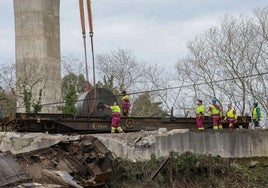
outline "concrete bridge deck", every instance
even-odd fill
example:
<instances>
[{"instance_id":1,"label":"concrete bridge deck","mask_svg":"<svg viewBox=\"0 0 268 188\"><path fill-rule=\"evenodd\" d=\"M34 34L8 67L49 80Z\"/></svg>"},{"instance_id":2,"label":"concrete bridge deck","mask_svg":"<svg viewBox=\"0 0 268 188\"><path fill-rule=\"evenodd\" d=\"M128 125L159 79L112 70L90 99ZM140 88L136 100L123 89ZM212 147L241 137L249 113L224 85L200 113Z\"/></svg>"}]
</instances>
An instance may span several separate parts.
<instances>
[{"instance_id":1,"label":"concrete bridge deck","mask_svg":"<svg viewBox=\"0 0 268 188\"><path fill-rule=\"evenodd\" d=\"M229 130L225 129L221 130L206 130L202 131L185 129L183 130L174 130L167 132L158 133L139 138L137 135L136 141L129 142L121 141L113 136L103 135L97 137L105 144L107 148L115 153L119 157L127 158L131 160L144 160L149 159L153 153L157 157L164 156L168 156L171 151L180 153L189 152L215 156L220 156L224 158L260 157L268 157L268 129L257 129L259 130L245 129Z\"/></svg>"},{"instance_id":2,"label":"concrete bridge deck","mask_svg":"<svg viewBox=\"0 0 268 188\"><path fill-rule=\"evenodd\" d=\"M97 134L91 135L96 137L105 144L104 145L118 157L126 158L134 161L139 160L145 160L150 159L151 155L155 155L157 157L168 156L171 151L177 152L179 153L190 152L227 158L258 157L268 157L268 129L261 129L255 130L251 129L223 130L206 130L202 131L183 129L175 129L169 132L164 130L154 131L145 131L121 134L122 133L110 134ZM0 150L3 152L9 151L14 154L26 152L51 146L56 144L62 140L74 139L78 136L55 135L36 133L16 133L0 132Z\"/></svg>"}]
</instances>

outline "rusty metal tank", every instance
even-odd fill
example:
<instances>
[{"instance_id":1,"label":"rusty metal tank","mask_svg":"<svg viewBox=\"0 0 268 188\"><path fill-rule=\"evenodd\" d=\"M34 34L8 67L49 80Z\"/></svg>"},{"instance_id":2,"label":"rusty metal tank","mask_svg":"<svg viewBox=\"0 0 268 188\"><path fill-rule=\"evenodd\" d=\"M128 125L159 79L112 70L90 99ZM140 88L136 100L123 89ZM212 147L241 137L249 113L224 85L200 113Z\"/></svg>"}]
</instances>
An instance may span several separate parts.
<instances>
[{"instance_id":1,"label":"rusty metal tank","mask_svg":"<svg viewBox=\"0 0 268 188\"><path fill-rule=\"evenodd\" d=\"M90 115L95 116L100 116L111 115L111 112L108 110L104 109L104 105L111 105L117 100L114 94L109 90L102 88L95 88L82 94L78 99L75 106L76 108L76 113L77 115L86 116Z\"/></svg>"}]
</instances>

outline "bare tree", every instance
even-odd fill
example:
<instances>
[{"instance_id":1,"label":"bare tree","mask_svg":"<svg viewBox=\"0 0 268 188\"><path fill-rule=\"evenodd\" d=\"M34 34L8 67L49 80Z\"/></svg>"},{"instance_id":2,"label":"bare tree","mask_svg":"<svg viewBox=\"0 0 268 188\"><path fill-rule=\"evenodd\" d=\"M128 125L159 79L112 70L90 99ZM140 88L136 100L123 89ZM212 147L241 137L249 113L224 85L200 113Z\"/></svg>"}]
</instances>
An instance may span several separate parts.
<instances>
[{"instance_id":1,"label":"bare tree","mask_svg":"<svg viewBox=\"0 0 268 188\"><path fill-rule=\"evenodd\" d=\"M250 59L257 59L258 64L254 64L255 73L258 74L258 75L254 84L250 85L248 85L252 87L249 87L252 95L260 102L266 112L267 115L268 111L268 104L267 97L266 97L268 93L267 87L268 77L267 72L268 74L268 21L267 23L268 17L268 6L267 6L263 8L256 8L254 11L257 23L256 26L257 27L256 32L259 40L254 42L256 53L255 52Z\"/></svg>"},{"instance_id":2,"label":"bare tree","mask_svg":"<svg viewBox=\"0 0 268 188\"><path fill-rule=\"evenodd\" d=\"M16 83L17 103L17 107L18 107L17 111L22 112L25 110L29 111L33 111L31 103L32 104L42 103L41 102L42 96L40 96L40 92L44 90L45 90L46 82L47 82L49 78L47 78L43 75L50 69L48 67L40 66L37 59L28 59L21 62L18 64L16 64ZM30 100L26 102L31 104L27 104L26 105L25 100ZM22 108L25 107L27 106L31 106L26 109ZM42 72L44 74L39 74ZM27 99L24 98L26 97Z\"/></svg>"},{"instance_id":3,"label":"bare tree","mask_svg":"<svg viewBox=\"0 0 268 188\"><path fill-rule=\"evenodd\" d=\"M104 77L109 78L113 77L114 83L115 88L120 91L133 89L134 87L135 86L142 82L142 78L144 77L143 68L144 66L138 63L130 50L122 49L118 48L117 50L113 51L109 54L107 54L97 55L96 60L97 68L99 72L100 75Z\"/></svg>"},{"instance_id":4,"label":"bare tree","mask_svg":"<svg viewBox=\"0 0 268 188\"><path fill-rule=\"evenodd\" d=\"M7 116L11 113L15 113L16 111L16 95L15 90L16 84L15 86L16 81L15 72L15 68L14 64L3 64L1 65L0 74L0 107L1 107L3 112L3 116Z\"/></svg>"},{"instance_id":5,"label":"bare tree","mask_svg":"<svg viewBox=\"0 0 268 188\"><path fill-rule=\"evenodd\" d=\"M0 66L1 66L0 73L0 84L2 88L2 89L6 90L10 90L15 88L16 79L15 66L14 64L3 64L1 65Z\"/></svg>"},{"instance_id":6,"label":"bare tree","mask_svg":"<svg viewBox=\"0 0 268 188\"><path fill-rule=\"evenodd\" d=\"M81 61L81 59L77 56L71 53L67 54L66 54L61 57L61 63L62 67L61 71L62 73L62 77L63 77L71 73L75 74L76 75L85 75L86 73L85 67L85 63Z\"/></svg>"},{"instance_id":7,"label":"bare tree","mask_svg":"<svg viewBox=\"0 0 268 188\"><path fill-rule=\"evenodd\" d=\"M189 52L187 56L179 61L177 65L177 69L180 77L185 79L185 83L189 84L188 90L197 98L209 99L214 96L224 103L232 102L242 115L246 114L249 110L249 105L253 100L257 100L261 103L265 110L267 110L267 75L268 71L267 56L268 51L267 34L267 8L255 10L257 19L240 16L238 19L231 16L226 16L222 19L219 27L212 28L204 34L197 37L195 40L188 43Z\"/></svg>"},{"instance_id":8,"label":"bare tree","mask_svg":"<svg viewBox=\"0 0 268 188\"><path fill-rule=\"evenodd\" d=\"M182 88L178 86L183 85L183 81L184 80L180 81L176 79L176 75L172 75L171 73L166 72L166 70L162 68L163 69L159 68L155 63L154 65L148 66L144 71L144 88L150 88L150 91L151 99L155 101L161 101L163 109L167 110L169 112L173 111L173 109L181 109L180 105L181 103L177 101L180 99L182 92ZM174 113L178 113L175 110Z\"/></svg>"},{"instance_id":9,"label":"bare tree","mask_svg":"<svg viewBox=\"0 0 268 188\"><path fill-rule=\"evenodd\" d=\"M115 90L120 91L126 90L130 93L132 93L131 98L134 103L136 99L144 99L140 98L144 93L148 93L152 104L157 103L162 108L166 110L170 111L173 105L169 99L175 95L169 95L168 88L172 86L173 79L169 79L169 82L166 82L169 76L163 69L161 70L155 65L150 66L137 62L134 56L131 51L119 48L115 51L113 51L109 54L103 54L97 56L97 67L100 73L104 78L109 80L113 80L113 86ZM138 106L133 107L133 109L141 109L146 107ZM174 99L173 103L176 103L176 95Z\"/></svg>"}]
</instances>

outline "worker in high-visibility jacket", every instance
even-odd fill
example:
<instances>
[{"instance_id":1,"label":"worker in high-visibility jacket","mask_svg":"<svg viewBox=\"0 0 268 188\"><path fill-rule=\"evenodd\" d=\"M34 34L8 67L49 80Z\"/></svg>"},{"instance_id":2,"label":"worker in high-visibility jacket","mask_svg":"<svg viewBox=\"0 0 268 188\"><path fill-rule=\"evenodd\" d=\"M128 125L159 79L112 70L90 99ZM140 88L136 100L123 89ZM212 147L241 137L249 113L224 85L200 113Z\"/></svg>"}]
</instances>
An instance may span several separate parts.
<instances>
[{"instance_id":1,"label":"worker in high-visibility jacket","mask_svg":"<svg viewBox=\"0 0 268 188\"><path fill-rule=\"evenodd\" d=\"M217 100L216 98L212 98L212 104L209 106L208 113L211 117L213 124L213 129L215 130L224 128L222 126L221 118L222 120L222 111L218 105L216 104Z\"/></svg>"},{"instance_id":2,"label":"worker in high-visibility jacket","mask_svg":"<svg viewBox=\"0 0 268 188\"><path fill-rule=\"evenodd\" d=\"M258 106L258 102L254 102L253 105L252 114L252 118L254 126L254 128L260 128L260 123L259 123L262 119L262 114L260 108Z\"/></svg>"},{"instance_id":3,"label":"worker in high-visibility jacket","mask_svg":"<svg viewBox=\"0 0 268 188\"><path fill-rule=\"evenodd\" d=\"M110 110L111 110L112 114L111 130L111 133L120 132L120 133L124 133L123 129L120 126L121 116L121 112L120 108L117 103L118 102L114 102L114 105L112 106L105 105L106 108Z\"/></svg>"},{"instance_id":4,"label":"worker in high-visibility jacket","mask_svg":"<svg viewBox=\"0 0 268 188\"><path fill-rule=\"evenodd\" d=\"M130 99L129 95L125 92L127 91L123 91L122 93L123 95L122 100L122 104L123 116L129 116L129 110L131 106Z\"/></svg>"},{"instance_id":5,"label":"worker in high-visibility jacket","mask_svg":"<svg viewBox=\"0 0 268 188\"><path fill-rule=\"evenodd\" d=\"M198 100L197 104L196 113L196 124L198 129L200 130L204 130L204 119L205 119L204 117L206 110L205 106L202 104L202 100Z\"/></svg>"},{"instance_id":6,"label":"worker in high-visibility jacket","mask_svg":"<svg viewBox=\"0 0 268 188\"><path fill-rule=\"evenodd\" d=\"M229 129L235 129L235 123L237 123L237 116L236 112L232 106L232 104L228 104L228 111L227 111L225 116L224 121L228 121L229 125Z\"/></svg>"}]
</instances>

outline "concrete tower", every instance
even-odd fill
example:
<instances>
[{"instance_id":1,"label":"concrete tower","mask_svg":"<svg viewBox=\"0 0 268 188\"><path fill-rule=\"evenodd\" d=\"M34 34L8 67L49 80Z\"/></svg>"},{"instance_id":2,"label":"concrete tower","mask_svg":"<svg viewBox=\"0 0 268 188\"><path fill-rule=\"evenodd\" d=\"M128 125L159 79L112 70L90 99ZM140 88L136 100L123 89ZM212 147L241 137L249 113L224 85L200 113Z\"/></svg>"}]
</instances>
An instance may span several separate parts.
<instances>
[{"instance_id":1,"label":"concrete tower","mask_svg":"<svg viewBox=\"0 0 268 188\"><path fill-rule=\"evenodd\" d=\"M25 112L23 102L25 95L25 91L32 94L31 102L35 104L38 102L40 90L42 93L41 98L42 108L42 112L50 113L54 113L58 112L57 105L50 105L61 101L61 75L60 52L60 35L59 12L60 0L13 0L14 4L15 24L15 35L16 57L16 74L17 88L16 88L18 96L17 102L18 112Z\"/></svg>"}]
</instances>

